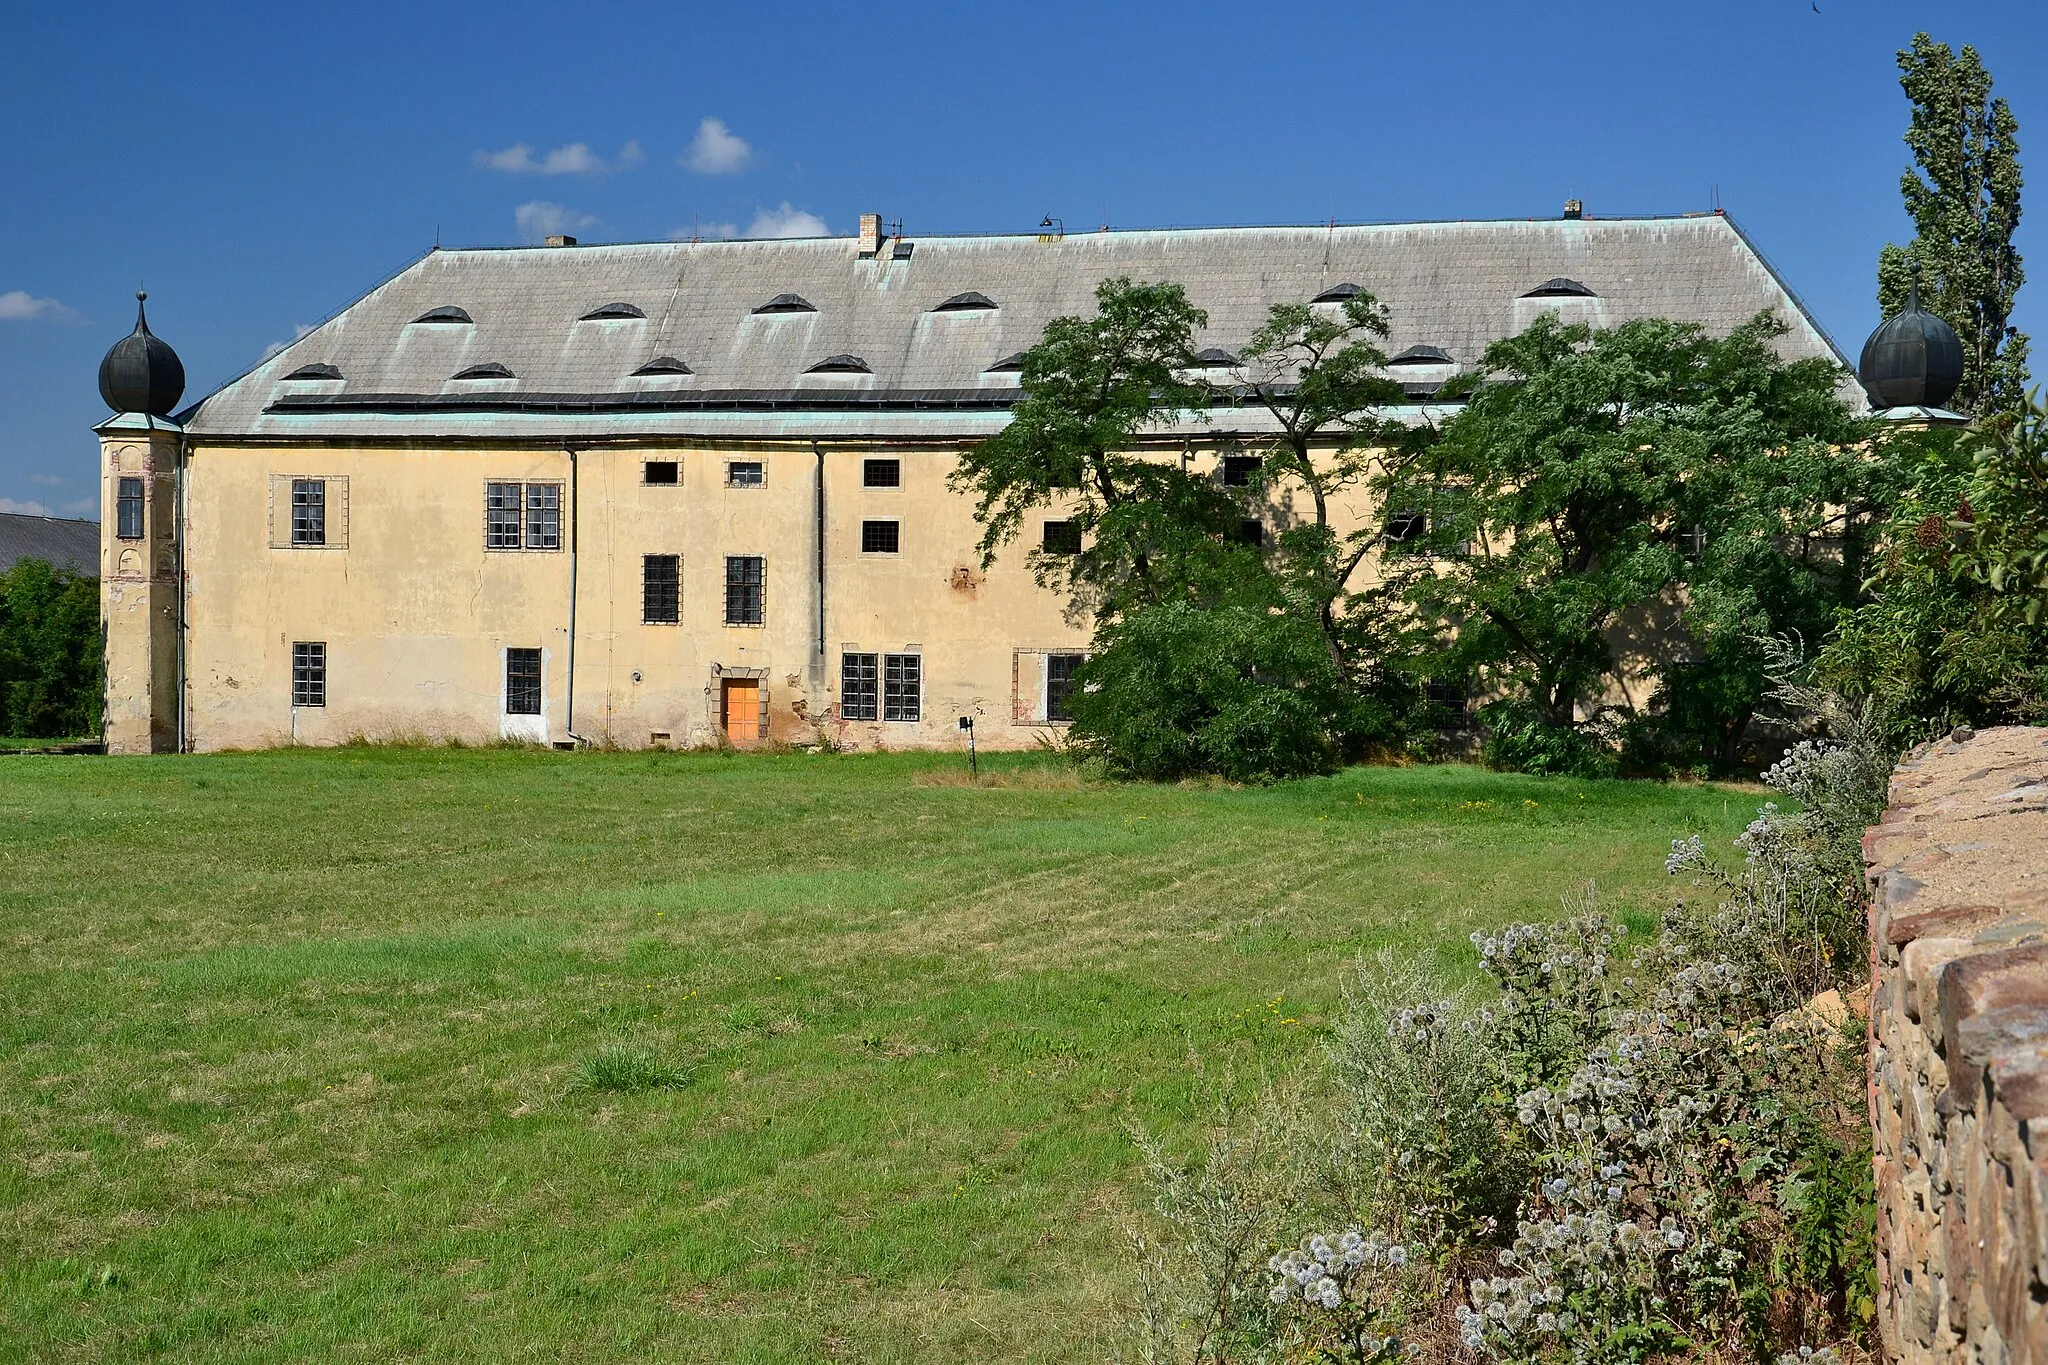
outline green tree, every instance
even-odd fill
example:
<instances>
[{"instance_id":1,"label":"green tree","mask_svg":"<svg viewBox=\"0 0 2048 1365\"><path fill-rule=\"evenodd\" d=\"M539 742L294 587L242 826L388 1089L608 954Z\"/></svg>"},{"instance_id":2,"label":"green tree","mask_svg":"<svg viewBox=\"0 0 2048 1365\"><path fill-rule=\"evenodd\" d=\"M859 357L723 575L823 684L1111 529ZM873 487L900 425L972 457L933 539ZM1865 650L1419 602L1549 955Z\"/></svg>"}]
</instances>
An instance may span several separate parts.
<instances>
[{"instance_id":1,"label":"green tree","mask_svg":"<svg viewBox=\"0 0 2048 1365\"><path fill-rule=\"evenodd\" d=\"M1548 318L1485 351L1468 404L1445 424L1440 443L1381 481L1387 506L1436 507L1426 535L1389 560L1385 599L1406 612L1416 666L1437 676L1473 676L1528 721L1562 732L1601 707L1624 666L1659 677L1661 711L1693 709L1682 743L1725 761L1767 688L1758 636L1822 626L1854 590L1863 501L1858 459L1845 451L1864 431L1837 395L1841 369L1819 358L1786 363L1773 346L1786 327L1766 312L1719 339L1692 324L1640 319L1601 331Z\"/></svg>"},{"instance_id":2,"label":"green tree","mask_svg":"<svg viewBox=\"0 0 2048 1365\"><path fill-rule=\"evenodd\" d=\"M1917 166L1903 175L1900 188L1917 233L1909 246L1885 245L1878 260L1879 305L1888 317L1906 305L1912 262L1921 266L1923 306L1949 321L1962 341L1966 373L1952 403L1964 412L2012 411L2026 401L2028 338L2008 324L2016 293L2024 279L2021 258L2012 242L2021 211L2022 172L2018 157L2017 124L2005 100L1991 96L1992 80L1974 48L1965 45L1959 55L1922 32L1898 56L1902 86L1913 107L1906 139Z\"/></svg>"},{"instance_id":3,"label":"green tree","mask_svg":"<svg viewBox=\"0 0 2048 1365\"><path fill-rule=\"evenodd\" d=\"M97 734L100 728L103 668L97 579L57 570L42 560L22 559L0 575L0 734L29 738L72 738Z\"/></svg>"}]
</instances>

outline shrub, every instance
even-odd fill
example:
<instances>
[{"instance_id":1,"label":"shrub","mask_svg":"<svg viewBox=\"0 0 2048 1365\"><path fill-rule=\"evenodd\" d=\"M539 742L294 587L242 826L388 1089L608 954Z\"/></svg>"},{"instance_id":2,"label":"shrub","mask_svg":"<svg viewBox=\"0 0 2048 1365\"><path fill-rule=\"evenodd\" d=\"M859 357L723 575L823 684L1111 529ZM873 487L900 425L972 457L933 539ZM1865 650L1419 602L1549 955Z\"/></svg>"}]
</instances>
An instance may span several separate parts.
<instances>
[{"instance_id":1,"label":"shrub","mask_svg":"<svg viewBox=\"0 0 2048 1365\"><path fill-rule=\"evenodd\" d=\"M1479 710L1485 734L1481 755L1488 766L1501 770L1541 775L1596 777L1611 775L1614 763L1606 748L1580 728L1550 722L1525 703L1506 699L1487 704Z\"/></svg>"}]
</instances>

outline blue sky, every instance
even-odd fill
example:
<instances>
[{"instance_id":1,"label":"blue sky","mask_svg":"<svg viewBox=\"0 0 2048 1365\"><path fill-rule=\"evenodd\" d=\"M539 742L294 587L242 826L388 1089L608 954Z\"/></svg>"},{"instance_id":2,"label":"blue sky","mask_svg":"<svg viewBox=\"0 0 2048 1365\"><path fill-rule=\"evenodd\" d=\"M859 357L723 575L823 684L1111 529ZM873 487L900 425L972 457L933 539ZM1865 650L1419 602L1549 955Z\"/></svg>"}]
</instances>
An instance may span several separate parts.
<instances>
[{"instance_id":1,"label":"blue sky","mask_svg":"<svg viewBox=\"0 0 2048 1365\"><path fill-rule=\"evenodd\" d=\"M1686 211L1726 205L1851 354L1875 322L1874 259L1880 244L1910 235L1897 195L1907 114L1892 58L1917 28L1979 48L2040 160L2021 245L2038 280L2021 294L2018 320L2048 358L2048 17L2038 0L1735 0L1609 3L1082 4L448 5L8 5L0 25L0 507L94 515L98 357L132 325L132 291L146 282L153 329L178 347L197 397L353 299L433 245L503 244L560 224L586 240L659 240L677 232L852 231L860 211L879 211L914 232L1029 230L1048 212L1080 227L1554 216L1570 196L1596 215Z\"/></svg>"}]
</instances>

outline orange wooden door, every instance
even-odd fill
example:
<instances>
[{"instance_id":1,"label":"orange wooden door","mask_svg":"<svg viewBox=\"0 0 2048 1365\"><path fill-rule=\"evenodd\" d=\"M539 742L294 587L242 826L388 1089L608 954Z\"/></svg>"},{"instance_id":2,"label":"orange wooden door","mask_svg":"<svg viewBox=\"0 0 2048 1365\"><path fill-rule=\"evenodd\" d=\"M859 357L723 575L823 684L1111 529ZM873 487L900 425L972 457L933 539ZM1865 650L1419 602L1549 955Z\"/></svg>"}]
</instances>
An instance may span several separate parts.
<instances>
[{"instance_id":1,"label":"orange wooden door","mask_svg":"<svg viewBox=\"0 0 2048 1365\"><path fill-rule=\"evenodd\" d=\"M736 744L756 742L759 737L759 700L758 681L754 679L724 679L722 691L722 721L728 740Z\"/></svg>"}]
</instances>

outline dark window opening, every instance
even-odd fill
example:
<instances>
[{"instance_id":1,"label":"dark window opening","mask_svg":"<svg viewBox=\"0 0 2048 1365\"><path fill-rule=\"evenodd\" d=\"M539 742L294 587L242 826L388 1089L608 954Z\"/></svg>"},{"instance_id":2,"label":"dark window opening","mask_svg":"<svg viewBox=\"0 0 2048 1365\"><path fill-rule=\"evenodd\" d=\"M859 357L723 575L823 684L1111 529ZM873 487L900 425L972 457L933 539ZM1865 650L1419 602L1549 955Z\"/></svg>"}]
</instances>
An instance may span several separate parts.
<instances>
[{"instance_id":1,"label":"dark window opening","mask_svg":"<svg viewBox=\"0 0 2048 1365\"><path fill-rule=\"evenodd\" d=\"M1072 721L1071 699L1075 689L1075 673L1085 657L1079 654L1052 654L1047 656L1046 671L1046 718L1053 721Z\"/></svg>"},{"instance_id":2,"label":"dark window opening","mask_svg":"<svg viewBox=\"0 0 2048 1365\"><path fill-rule=\"evenodd\" d=\"M901 486L901 461L896 459L868 459L863 461L863 486L870 488L895 488Z\"/></svg>"},{"instance_id":3,"label":"dark window opening","mask_svg":"<svg viewBox=\"0 0 2048 1365\"><path fill-rule=\"evenodd\" d=\"M458 380L481 379L509 379L517 377L506 366L497 362L487 362L466 368L452 377Z\"/></svg>"},{"instance_id":4,"label":"dark window opening","mask_svg":"<svg viewBox=\"0 0 2048 1365\"><path fill-rule=\"evenodd\" d=\"M673 375L688 375L693 373L685 363L676 357L662 356L651 360L633 372L634 376Z\"/></svg>"},{"instance_id":5,"label":"dark window opening","mask_svg":"<svg viewBox=\"0 0 2048 1365\"><path fill-rule=\"evenodd\" d=\"M726 558L725 622L729 625L760 625L764 623L765 608L764 558L759 556L730 556Z\"/></svg>"},{"instance_id":6,"label":"dark window opening","mask_svg":"<svg viewBox=\"0 0 2048 1365\"><path fill-rule=\"evenodd\" d=\"M900 522L893 520L868 520L862 522L861 543L861 552L865 554L895 554L899 552L900 534Z\"/></svg>"},{"instance_id":7,"label":"dark window opening","mask_svg":"<svg viewBox=\"0 0 2048 1365\"><path fill-rule=\"evenodd\" d=\"M1388 516L1385 525L1385 540L1391 546L1412 547L1428 534L1428 517L1425 511L1411 507L1405 507Z\"/></svg>"},{"instance_id":8,"label":"dark window opening","mask_svg":"<svg viewBox=\"0 0 2048 1365\"><path fill-rule=\"evenodd\" d=\"M675 461L648 461L643 464L643 483L650 485L676 485L679 481L679 464Z\"/></svg>"},{"instance_id":9,"label":"dark window opening","mask_svg":"<svg viewBox=\"0 0 2048 1365\"><path fill-rule=\"evenodd\" d=\"M843 653L842 657L840 713L842 719L850 721L876 721L879 717L879 656L874 653Z\"/></svg>"},{"instance_id":10,"label":"dark window opening","mask_svg":"<svg viewBox=\"0 0 2048 1365\"><path fill-rule=\"evenodd\" d=\"M464 309L454 306L442 306L433 309L415 319L414 324L472 324L472 318Z\"/></svg>"},{"instance_id":11,"label":"dark window opening","mask_svg":"<svg viewBox=\"0 0 2048 1365\"><path fill-rule=\"evenodd\" d=\"M1448 710L1455 717L1462 718L1467 714L1469 703L1469 687L1463 680L1430 678L1424 681L1424 694L1427 702Z\"/></svg>"},{"instance_id":12,"label":"dark window opening","mask_svg":"<svg viewBox=\"0 0 2048 1365\"><path fill-rule=\"evenodd\" d=\"M507 648L506 656L505 712L509 715L539 715L542 711L542 651L538 648Z\"/></svg>"},{"instance_id":13,"label":"dark window opening","mask_svg":"<svg viewBox=\"0 0 2048 1365\"><path fill-rule=\"evenodd\" d=\"M1071 555L1080 554L1082 547L1082 533L1080 525L1073 521L1059 520L1043 522L1042 545L1043 551L1048 554Z\"/></svg>"},{"instance_id":14,"label":"dark window opening","mask_svg":"<svg viewBox=\"0 0 2048 1365\"><path fill-rule=\"evenodd\" d=\"M1001 358L987 368L986 373L1001 373L1022 372L1025 353L1020 351Z\"/></svg>"},{"instance_id":15,"label":"dark window opening","mask_svg":"<svg viewBox=\"0 0 2048 1365\"><path fill-rule=\"evenodd\" d=\"M784 293L774 297L753 311L759 314L776 314L816 312L816 308L800 296L793 293Z\"/></svg>"},{"instance_id":16,"label":"dark window opening","mask_svg":"<svg viewBox=\"0 0 2048 1365\"><path fill-rule=\"evenodd\" d=\"M324 707L326 694L326 644L322 642L294 642L292 646L292 706L297 707Z\"/></svg>"},{"instance_id":17,"label":"dark window opening","mask_svg":"<svg viewBox=\"0 0 2048 1365\"><path fill-rule=\"evenodd\" d=\"M1205 369L1237 367L1240 363L1239 357L1221 348L1206 348L1195 353L1192 360L1191 368Z\"/></svg>"},{"instance_id":18,"label":"dark window opening","mask_svg":"<svg viewBox=\"0 0 2048 1365\"><path fill-rule=\"evenodd\" d=\"M549 483L526 484L526 548L530 550L559 550L561 546L561 485Z\"/></svg>"},{"instance_id":19,"label":"dark window opening","mask_svg":"<svg viewBox=\"0 0 2048 1365\"><path fill-rule=\"evenodd\" d=\"M849 354L839 354L828 357L810 367L808 373L820 374L829 373L852 373L861 374L872 373L871 368L863 358Z\"/></svg>"},{"instance_id":20,"label":"dark window opening","mask_svg":"<svg viewBox=\"0 0 2048 1365\"><path fill-rule=\"evenodd\" d=\"M1597 297L1595 291L1579 281L1563 277L1554 277L1524 294L1523 298L1562 297Z\"/></svg>"},{"instance_id":21,"label":"dark window opening","mask_svg":"<svg viewBox=\"0 0 2048 1365\"><path fill-rule=\"evenodd\" d=\"M343 378L342 372L334 365L323 363L315 363L302 366L284 377L288 380L339 380Z\"/></svg>"},{"instance_id":22,"label":"dark window opening","mask_svg":"<svg viewBox=\"0 0 2048 1365\"><path fill-rule=\"evenodd\" d=\"M487 487L487 514L486 549L518 549L521 544L521 523L522 485L515 483L489 483Z\"/></svg>"},{"instance_id":23,"label":"dark window opening","mask_svg":"<svg viewBox=\"0 0 2048 1365\"><path fill-rule=\"evenodd\" d=\"M129 540L143 539L144 534L144 481L139 478L123 477L118 480L116 506L117 538Z\"/></svg>"},{"instance_id":24,"label":"dark window opening","mask_svg":"<svg viewBox=\"0 0 2048 1365\"><path fill-rule=\"evenodd\" d=\"M1240 487L1249 486L1263 465L1263 458L1255 456L1230 455L1223 457L1221 465L1223 483L1227 486Z\"/></svg>"},{"instance_id":25,"label":"dark window opening","mask_svg":"<svg viewBox=\"0 0 2048 1365\"><path fill-rule=\"evenodd\" d=\"M678 624L680 620L681 588L679 555L643 555L643 622L649 624Z\"/></svg>"},{"instance_id":26,"label":"dark window opening","mask_svg":"<svg viewBox=\"0 0 2048 1365\"><path fill-rule=\"evenodd\" d=\"M765 481L765 469L763 463L756 461L736 461L728 463L728 485L736 488L764 486Z\"/></svg>"},{"instance_id":27,"label":"dark window opening","mask_svg":"<svg viewBox=\"0 0 2048 1365\"><path fill-rule=\"evenodd\" d=\"M1258 548L1264 544L1265 532L1262 522L1256 519L1245 519L1240 521L1235 531L1229 538L1235 543Z\"/></svg>"},{"instance_id":28,"label":"dark window opening","mask_svg":"<svg viewBox=\"0 0 2048 1365\"><path fill-rule=\"evenodd\" d=\"M1703 557L1707 542L1707 536L1703 526L1695 524L1691 529L1679 532L1677 538L1680 552L1685 561L1695 563Z\"/></svg>"},{"instance_id":29,"label":"dark window opening","mask_svg":"<svg viewBox=\"0 0 2048 1365\"><path fill-rule=\"evenodd\" d=\"M292 481L291 490L292 507L291 540L292 545L319 546L326 544L325 527L325 481L298 479Z\"/></svg>"},{"instance_id":30,"label":"dark window opening","mask_svg":"<svg viewBox=\"0 0 2048 1365\"><path fill-rule=\"evenodd\" d=\"M633 304L621 301L606 304L582 316L582 320L644 319L646 315L643 310Z\"/></svg>"},{"instance_id":31,"label":"dark window opening","mask_svg":"<svg viewBox=\"0 0 2048 1365\"><path fill-rule=\"evenodd\" d=\"M887 654L883 661L883 720L889 722L918 722L921 718L921 656L916 654Z\"/></svg>"},{"instance_id":32,"label":"dark window opening","mask_svg":"<svg viewBox=\"0 0 2048 1365\"><path fill-rule=\"evenodd\" d=\"M976 291L969 291L951 296L935 306L933 312L984 311L997 309L998 305L986 295Z\"/></svg>"},{"instance_id":33,"label":"dark window opening","mask_svg":"<svg viewBox=\"0 0 2048 1365\"><path fill-rule=\"evenodd\" d=\"M1341 304L1363 292L1359 285L1347 282L1332 287L1314 297L1310 302L1318 304Z\"/></svg>"}]
</instances>

